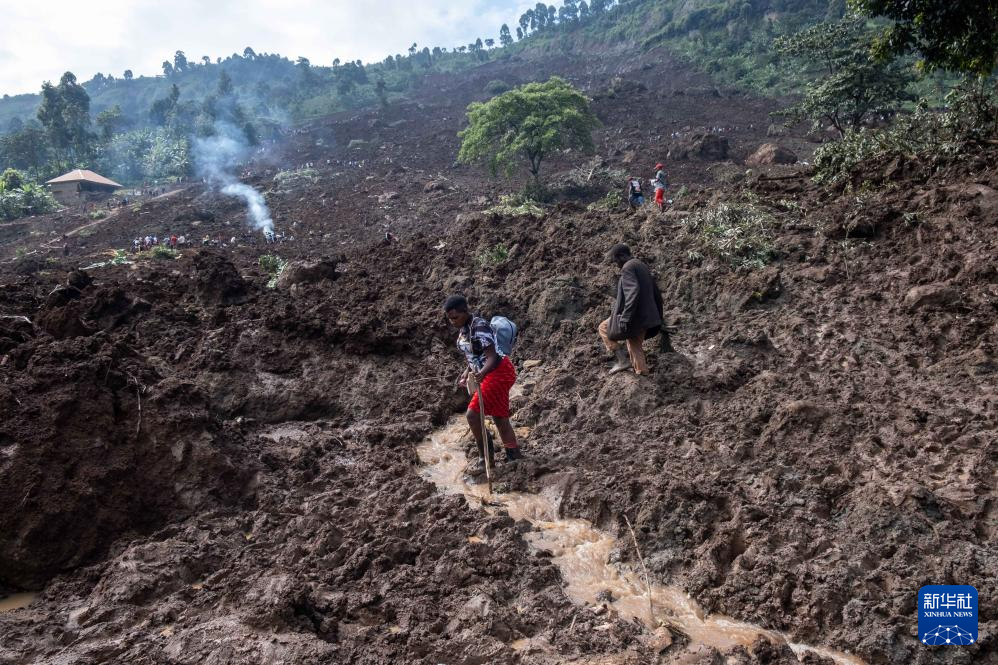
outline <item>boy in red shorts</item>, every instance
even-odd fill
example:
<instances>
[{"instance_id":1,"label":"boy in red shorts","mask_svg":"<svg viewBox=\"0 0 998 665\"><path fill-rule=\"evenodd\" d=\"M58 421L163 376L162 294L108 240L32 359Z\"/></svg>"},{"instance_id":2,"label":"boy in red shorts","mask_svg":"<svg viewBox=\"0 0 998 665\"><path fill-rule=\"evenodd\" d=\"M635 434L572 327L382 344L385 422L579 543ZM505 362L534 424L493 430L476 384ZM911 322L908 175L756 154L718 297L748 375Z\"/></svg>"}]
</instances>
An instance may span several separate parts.
<instances>
[{"instance_id":1,"label":"boy in red shorts","mask_svg":"<svg viewBox=\"0 0 998 665\"><path fill-rule=\"evenodd\" d=\"M443 308L450 324L460 330L456 346L465 354L468 366L461 378L461 385L467 385L470 378L479 386L484 400L484 415L493 418L504 446L506 461L514 461L522 457L510 419L509 392L516 380L516 372L510 360L499 352L494 333L488 321L470 312L466 297L452 294L445 302ZM476 390L467 408L466 416L480 453L483 467L485 445L482 439L482 407ZM488 451L491 459L492 451L490 444Z\"/></svg>"}]
</instances>

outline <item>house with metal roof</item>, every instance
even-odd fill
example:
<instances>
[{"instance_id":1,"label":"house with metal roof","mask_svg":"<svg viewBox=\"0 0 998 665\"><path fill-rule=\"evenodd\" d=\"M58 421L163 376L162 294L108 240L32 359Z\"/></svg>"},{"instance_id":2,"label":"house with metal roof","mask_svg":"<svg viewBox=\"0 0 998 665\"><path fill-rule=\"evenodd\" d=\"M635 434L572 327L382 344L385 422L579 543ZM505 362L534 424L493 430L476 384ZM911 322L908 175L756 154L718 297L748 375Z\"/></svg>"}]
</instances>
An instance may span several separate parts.
<instances>
[{"instance_id":1,"label":"house with metal roof","mask_svg":"<svg viewBox=\"0 0 998 665\"><path fill-rule=\"evenodd\" d=\"M117 189L123 186L90 170L77 169L45 182L56 200L65 205L70 205L92 200L98 200L109 196Z\"/></svg>"}]
</instances>

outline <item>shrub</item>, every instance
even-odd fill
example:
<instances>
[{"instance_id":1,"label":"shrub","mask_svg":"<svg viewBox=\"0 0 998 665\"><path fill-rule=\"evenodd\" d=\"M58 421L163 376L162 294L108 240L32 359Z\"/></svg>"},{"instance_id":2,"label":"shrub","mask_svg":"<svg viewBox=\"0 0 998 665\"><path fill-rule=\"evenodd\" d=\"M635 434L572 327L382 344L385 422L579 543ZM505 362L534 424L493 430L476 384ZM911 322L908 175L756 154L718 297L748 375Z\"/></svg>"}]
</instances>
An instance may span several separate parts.
<instances>
[{"instance_id":1,"label":"shrub","mask_svg":"<svg viewBox=\"0 0 998 665\"><path fill-rule=\"evenodd\" d=\"M482 251L476 257L477 262L481 267L498 265L507 261L509 257L509 249L504 243L497 243L497 244Z\"/></svg>"},{"instance_id":2,"label":"shrub","mask_svg":"<svg viewBox=\"0 0 998 665\"><path fill-rule=\"evenodd\" d=\"M487 94L495 95L501 94L511 89L511 86L504 81L496 79L487 83L484 89Z\"/></svg>"},{"instance_id":3,"label":"shrub","mask_svg":"<svg viewBox=\"0 0 998 665\"><path fill-rule=\"evenodd\" d=\"M923 100L912 114L899 117L891 127L880 129L863 129L848 133L842 140L819 146L814 155L815 182L834 183L849 177L861 163L876 159L889 159L894 157L939 159L956 157L976 151L984 144L998 137L998 92L991 88L986 80L970 79L953 89L946 97L948 108L941 112L931 111Z\"/></svg>"},{"instance_id":4,"label":"shrub","mask_svg":"<svg viewBox=\"0 0 998 665\"><path fill-rule=\"evenodd\" d=\"M587 206L587 210L592 211L609 211L617 209L623 205L624 199L618 190L612 190L599 200Z\"/></svg>"},{"instance_id":5,"label":"shrub","mask_svg":"<svg viewBox=\"0 0 998 665\"><path fill-rule=\"evenodd\" d=\"M153 259L174 260L178 258L180 254L168 247L160 245L156 245L151 249L150 254Z\"/></svg>"},{"instance_id":6,"label":"shrub","mask_svg":"<svg viewBox=\"0 0 998 665\"><path fill-rule=\"evenodd\" d=\"M688 232L692 234L704 254L713 256L735 267L760 268L766 265L774 255L771 230L776 222L769 214L754 206L741 204L722 204L714 208L691 215L684 222Z\"/></svg>"},{"instance_id":7,"label":"shrub","mask_svg":"<svg viewBox=\"0 0 998 665\"><path fill-rule=\"evenodd\" d=\"M515 194L502 196L499 204L488 209L486 213L504 216L527 216L542 217L545 213L537 202L530 198Z\"/></svg>"},{"instance_id":8,"label":"shrub","mask_svg":"<svg viewBox=\"0 0 998 665\"><path fill-rule=\"evenodd\" d=\"M92 220L97 220L104 219L107 215L106 211L100 210L97 210L89 212L88 217Z\"/></svg>"},{"instance_id":9,"label":"shrub","mask_svg":"<svg viewBox=\"0 0 998 665\"><path fill-rule=\"evenodd\" d=\"M57 209L58 205L46 188L34 183L15 178L14 174L21 175L11 169L4 173L4 180L0 181L0 220L8 221L31 215L48 213ZM8 184L18 184L18 187L12 187Z\"/></svg>"},{"instance_id":10,"label":"shrub","mask_svg":"<svg viewBox=\"0 0 998 665\"><path fill-rule=\"evenodd\" d=\"M277 282L283 272L287 266L287 261L276 255L261 255L258 260L260 268L269 276L267 284L268 289L276 287Z\"/></svg>"}]
</instances>

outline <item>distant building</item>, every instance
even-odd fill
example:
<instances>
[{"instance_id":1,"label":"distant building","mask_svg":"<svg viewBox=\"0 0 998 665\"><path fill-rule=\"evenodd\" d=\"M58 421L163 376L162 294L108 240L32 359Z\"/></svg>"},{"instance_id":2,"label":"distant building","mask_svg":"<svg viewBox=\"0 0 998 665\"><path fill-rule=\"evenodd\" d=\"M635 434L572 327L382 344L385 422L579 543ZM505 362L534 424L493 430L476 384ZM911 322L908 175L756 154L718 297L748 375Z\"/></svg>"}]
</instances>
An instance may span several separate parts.
<instances>
[{"instance_id":1,"label":"distant building","mask_svg":"<svg viewBox=\"0 0 998 665\"><path fill-rule=\"evenodd\" d=\"M77 169L46 182L55 199L65 205L79 204L86 201L99 200L109 197L117 189L121 189L122 185L91 171Z\"/></svg>"}]
</instances>

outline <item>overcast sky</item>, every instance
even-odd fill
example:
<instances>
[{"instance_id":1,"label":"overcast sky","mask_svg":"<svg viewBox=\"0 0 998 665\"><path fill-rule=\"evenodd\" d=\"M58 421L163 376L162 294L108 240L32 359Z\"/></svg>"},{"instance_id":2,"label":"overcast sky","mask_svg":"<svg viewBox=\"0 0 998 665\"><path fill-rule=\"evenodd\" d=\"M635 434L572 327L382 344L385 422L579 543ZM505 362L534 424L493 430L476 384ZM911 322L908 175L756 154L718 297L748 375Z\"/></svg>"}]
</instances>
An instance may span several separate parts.
<instances>
[{"instance_id":1,"label":"overcast sky","mask_svg":"<svg viewBox=\"0 0 998 665\"><path fill-rule=\"evenodd\" d=\"M255 51L307 57L315 64L330 65L333 59L379 61L389 54L404 53L411 44L449 47L468 43L477 37L498 39L499 27L506 21L514 34L518 15L536 3L523 0L316 0L50 0L10 2L3 0L0 12L0 94L36 93L44 80L57 81L64 71L72 71L81 82L99 72L120 77L124 69L131 69L136 76L161 74L161 63L179 49L190 59L225 57L250 45Z\"/></svg>"}]
</instances>

